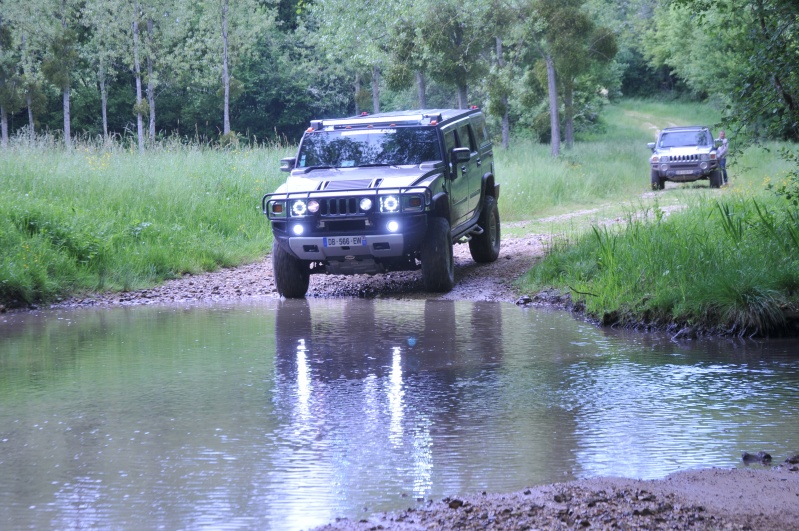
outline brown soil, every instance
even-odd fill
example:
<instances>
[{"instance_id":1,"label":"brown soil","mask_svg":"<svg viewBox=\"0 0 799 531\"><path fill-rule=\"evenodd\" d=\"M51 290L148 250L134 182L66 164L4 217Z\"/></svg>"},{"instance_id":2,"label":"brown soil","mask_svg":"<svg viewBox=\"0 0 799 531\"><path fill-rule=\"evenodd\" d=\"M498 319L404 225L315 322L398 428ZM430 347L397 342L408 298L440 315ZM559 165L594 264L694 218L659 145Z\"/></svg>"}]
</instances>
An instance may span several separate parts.
<instances>
[{"instance_id":1,"label":"brown soil","mask_svg":"<svg viewBox=\"0 0 799 531\"><path fill-rule=\"evenodd\" d=\"M772 468L762 466L730 470L712 469L677 473L663 480L647 481L613 478L600 478L531 488L520 492L501 494L478 494L427 502L400 512L374 515L363 521L338 520L323 529L381 529L404 530L473 529L710 529L799 530L799 469L794 462ZM349 277L312 275L308 297L365 297L411 299L439 298L452 300L501 301L529 304L536 300L518 292L512 283L546 253L547 236L531 235L526 237L503 239L500 258L493 264L476 264L471 259L467 245L456 245L456 287L447 294L428 294L423 291L420 272L391 273L386 275ZM155 288L118 294L102 294L62 301L56 307L104 306L226 301L278 296L274 285L269 257L263 261L237 268L199 275L188 275ZM559 302L558 297L551 297L546 303Z\"/></svg>"}]
</instances>

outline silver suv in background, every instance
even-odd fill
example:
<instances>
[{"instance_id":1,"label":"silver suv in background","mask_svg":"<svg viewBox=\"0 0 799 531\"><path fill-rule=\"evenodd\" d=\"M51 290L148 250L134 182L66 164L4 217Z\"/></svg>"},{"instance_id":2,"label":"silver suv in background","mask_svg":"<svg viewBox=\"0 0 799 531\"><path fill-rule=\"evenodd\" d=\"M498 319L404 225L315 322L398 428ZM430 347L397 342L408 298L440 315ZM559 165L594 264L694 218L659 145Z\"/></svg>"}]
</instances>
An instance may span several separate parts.
<instances>
[{"instance_id":1,"label":"silver suv in background","mask_svg":"<svg viewBox=\"0 0 799 531\"><path fill-rule=\"evenodd\" d=\"M711 188L719 188L722 184L722 176L716 154L717 143L708 127L704 126L665 127L658 135L657 141L648 143L648 147L653 151L650 158L651 174L651 185L654 190L662 190L665 186L665 181L680 182L689 182L707 178Z\"/></svg>"},{"instance_id":2,"label":"silver suv in background","mask_svg":"<svg viewBox=\"0 0 799 531\"><path fill-rule=\"evenodd\" d=\"M277 291L286 298L303 298L308 291L310 274L370 274L421 269L425 290L444 293L454 286L453 243L468 243L475 262L495 262L500 251L499 186L495 179L492 144L487 134L484 115L478 108L420 110L384 113L340 119L313 120L303 136L296 156L283 159L281 169L290 173L284 185L262 198L262 210L270 221L274 237L272 260Z\"/></svg>"}]
</instances>

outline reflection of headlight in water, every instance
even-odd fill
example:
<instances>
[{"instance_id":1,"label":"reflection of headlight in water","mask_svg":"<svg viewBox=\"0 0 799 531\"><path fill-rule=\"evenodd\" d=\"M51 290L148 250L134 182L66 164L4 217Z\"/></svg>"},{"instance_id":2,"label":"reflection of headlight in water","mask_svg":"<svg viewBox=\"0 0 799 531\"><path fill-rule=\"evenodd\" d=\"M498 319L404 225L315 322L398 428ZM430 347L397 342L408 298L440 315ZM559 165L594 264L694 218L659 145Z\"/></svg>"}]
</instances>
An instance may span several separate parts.
<instances>
[{"instance_id":1,"label":"reflection of headlight in water","mask_svg":"<svg viewBox=\"0 0 799 531\"><path fill-rule=\"evenodd\" d=\"M416 342L416 338L411 336L407 339L407 343L409 347L411 347L415 346Z\"/></svg>"}]
</instances>

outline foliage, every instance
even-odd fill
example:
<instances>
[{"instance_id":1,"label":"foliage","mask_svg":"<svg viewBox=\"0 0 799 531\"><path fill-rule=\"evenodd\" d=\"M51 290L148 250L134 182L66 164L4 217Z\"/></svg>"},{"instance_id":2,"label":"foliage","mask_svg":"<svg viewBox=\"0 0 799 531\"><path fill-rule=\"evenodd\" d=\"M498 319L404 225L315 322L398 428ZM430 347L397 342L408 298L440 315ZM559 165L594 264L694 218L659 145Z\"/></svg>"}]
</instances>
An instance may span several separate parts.
<instances>
[{"instance_id":1,"label":"foliage","mask_svg":"<svg viewBox=\"0 0 799 531\"><path fill-rule=\"evenodd\" d=\"M287 151L280 145L252 148L230 145L227 150L212 149L177 138L169 138L153 145L146 159L116 143L78 141L71 152L17 144L1 155L4 170L0 175L0 201L4 206L0 214L0 303L7 305L31 304L77 293L104 290L126 290L148 286L188 272L195 273L255 260L266 253L272 241L268 226L260 212L260 195L275 188L280 180L279 160ZM52 146L44 137L41 143Z\"/></svg>"}]
</instances>

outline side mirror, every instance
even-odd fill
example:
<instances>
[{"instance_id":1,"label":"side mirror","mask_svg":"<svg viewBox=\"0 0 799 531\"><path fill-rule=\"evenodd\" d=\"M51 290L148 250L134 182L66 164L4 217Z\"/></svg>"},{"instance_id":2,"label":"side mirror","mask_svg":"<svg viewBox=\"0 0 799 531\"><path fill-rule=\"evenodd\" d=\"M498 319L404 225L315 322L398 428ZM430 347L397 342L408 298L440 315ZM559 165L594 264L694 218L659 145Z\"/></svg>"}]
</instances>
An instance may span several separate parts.
<instances>
[{"instance_id":1,"label":"side mirror","mask_svg":"<svg viewBox=\"0 0 799 531\"><path fill-rule=\"evenodd\" d=\"M281 165L280 169L285 172L289 172L295 168L296 162L296 157L287 157L281 159Z\"/></svg>"},{"instance_id":2,"label":"side mirror","mask_svg":"<svg viewBox=\"0 0 799 531\"><path fill-rule=\"evenodd\" d=\"M656 143L654 142L649 142L648 144L647 142L647 146L650 150L654 150L655 148Z\"/></svg>"},{"instance_id":3,"label":"side mirror","mask_svg":"<svg viewBox=\"0 0 799 531\"><path fill-rule=\"evenodd\" d=\"M451 152L451 159L453 163L463 163L468 162L471 158L471 153L469 149L465 147L460 147L458 148L453 148Z\"/></svg>"}]
</instances>

